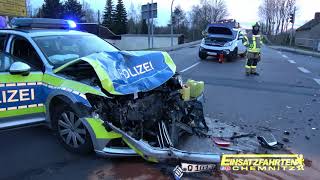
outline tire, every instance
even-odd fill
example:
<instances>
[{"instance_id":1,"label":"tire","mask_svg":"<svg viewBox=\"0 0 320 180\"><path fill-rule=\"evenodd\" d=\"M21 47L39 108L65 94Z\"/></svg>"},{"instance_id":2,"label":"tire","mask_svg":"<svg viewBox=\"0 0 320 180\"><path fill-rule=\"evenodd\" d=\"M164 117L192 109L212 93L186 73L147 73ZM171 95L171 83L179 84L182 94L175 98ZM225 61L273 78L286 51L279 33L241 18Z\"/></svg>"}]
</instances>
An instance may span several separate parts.
<instances>
[{"instance_id":1,"label":"tire","mask_svg":"<svg viewBox=\"0 0 320 180\"><path fill-rule=\"evenodd\" d=\"M241 59L242 58L246 57L246 51L245 53L241 54L240 55Z\"/></svg>"},{"instance_id":2,"label":"tire","mask_svg":"<svg viewBox=\"0 0 320 180\"><path fill-rule=\"evenodd\" d=\"M236 48L235 47L234 51L231 52L230 56L227 57L227 61L230 62L231 62L237 58L238 53L238 49Z\"/></svg>"},{"instance_id":3,"label":"tire","mask_svg":"<svg viewBox=\"0 0 320 180\"><path fill-rule=\"evenodd\" d=\"M52 117L54 129L56 133L55 133L59 141L68 151L80 154L88 154L93 151L93 147L92 142L90 135L85 126L80 119L78 115L72 108L67 105L61 105L56 108L52 114Z\"/></svg>"},{"instance_id":4,"label":"tire","mask_svg":"<svg viewBox=\"0 0 320 180\"><path fill-rule=\"evenodd\" d=\"M201 60L205 60L208 56L205 52L203 52L199 51L199 57Z\"/></svg>"}]
</instances>

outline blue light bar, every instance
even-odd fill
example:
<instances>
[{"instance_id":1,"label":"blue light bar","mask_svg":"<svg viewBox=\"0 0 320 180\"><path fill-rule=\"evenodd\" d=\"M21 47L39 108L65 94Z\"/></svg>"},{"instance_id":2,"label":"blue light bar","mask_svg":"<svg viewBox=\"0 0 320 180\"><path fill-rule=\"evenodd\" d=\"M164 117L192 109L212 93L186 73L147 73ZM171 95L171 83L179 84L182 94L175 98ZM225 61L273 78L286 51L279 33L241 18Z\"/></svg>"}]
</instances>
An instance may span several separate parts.
<instances>
[{"instance_id":1,"label":"blue light bar","mask_svg":"<svg viewBox=\"0 0 320 180\"><path fill-rule=\"evenodd\" d=\"M66 20L66 21L69 25L70 28L76 28L77 26L77 25L74 21L70 20Z\"/></svg>"},{"instance_id":2,"label":"blue light bar","mask_svg":"<svg viewBox=\"0 0 320 180\"><path fill-rule=\"evenodd\" d=\"M74 28L76 27L76 23L74 21L68 20L59 19L41 18L15 18L11 20L11 25L16 28L35 28L54 29L69 29Z\"/></svg>"}]
</instances>

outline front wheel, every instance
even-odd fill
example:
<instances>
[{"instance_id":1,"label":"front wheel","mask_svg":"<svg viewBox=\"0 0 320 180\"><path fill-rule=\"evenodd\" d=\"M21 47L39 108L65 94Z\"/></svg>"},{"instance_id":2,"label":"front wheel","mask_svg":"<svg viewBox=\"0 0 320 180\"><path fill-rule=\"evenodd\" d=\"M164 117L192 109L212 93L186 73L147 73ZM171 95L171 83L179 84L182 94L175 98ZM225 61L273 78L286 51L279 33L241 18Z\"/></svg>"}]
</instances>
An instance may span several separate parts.
<instances>
[{"instance_id":1,"label":"front wheel","mask_svg":"<svg viewBox=\"0 0 320 180\"><path fill-rule=\"evenodd\" d=\"M205 52L203 52L199 51L199 57L201 60L205 60L208 56Z\"/></svg>"},{"instance_id":2,"label":"front wheel","mask_svg":"<svg viewBox=\"0 0 320 180\"><path fill-rule=\"evenodd\" d=\"M86 154L90 153L93 149L92 143L90 135L85 126L75 111L71 108L66 105L65 106L61 106L57 107L53 114L54 127L55 127L57 137L61 144L69 151L81 154Z\"/></svg>"}]
</instances>

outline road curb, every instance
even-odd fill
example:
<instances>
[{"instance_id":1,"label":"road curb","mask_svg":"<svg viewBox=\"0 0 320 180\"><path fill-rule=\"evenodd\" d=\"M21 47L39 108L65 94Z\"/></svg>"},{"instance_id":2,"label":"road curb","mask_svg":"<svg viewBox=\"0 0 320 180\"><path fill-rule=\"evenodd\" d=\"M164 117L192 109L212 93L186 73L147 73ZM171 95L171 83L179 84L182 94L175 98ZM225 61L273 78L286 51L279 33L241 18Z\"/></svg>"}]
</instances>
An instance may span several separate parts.
<instances>
[{"instance_id":1,"label":"road curb","mask_svg":"<svg viewBox=\"0 0 320 180\"><path fill-rule=\"evenodd\" d=\"M303 55L307 55L320 58L320 53L315 52L311 52L295 49L293 49L282 47L268 46L273 49L278 50L289 52L290 52Z\"/></svg>"},{"instance_id":2,"label":"road curb","mask_svg":"<svg viewBox=\"0 0 320 180\"><path fill-rule=\"evenodd\" d=\"M178 50L184 48L190 47L192 46L199 45L201 42L201 40L197 40L199 41L188 42L190 43L181 44L176 46L163 48L156 48L151 50L154 50L169 51L173 51Z\"/></svg>"}]
</instances>

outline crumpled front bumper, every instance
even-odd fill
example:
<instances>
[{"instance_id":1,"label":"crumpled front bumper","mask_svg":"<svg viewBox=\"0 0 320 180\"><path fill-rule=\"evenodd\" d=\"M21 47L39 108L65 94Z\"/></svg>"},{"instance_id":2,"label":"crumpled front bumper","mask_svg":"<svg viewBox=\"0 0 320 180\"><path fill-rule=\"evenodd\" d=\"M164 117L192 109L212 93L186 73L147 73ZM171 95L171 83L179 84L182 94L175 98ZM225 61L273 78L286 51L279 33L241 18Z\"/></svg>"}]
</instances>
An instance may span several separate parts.
<instances>
[{"instance_id":1,"label":"crumpled front bumper","mask_svg":"<svg viewBox=\"0 0 320 180\"><path fill-rule=\"evenodd\" d=\"M106 122L106 125L110 127L113 131L122 135L123 140L127 143L129 147L133 149L134 151L145 159L152 162L162 162L166 163L171 162L192 162L210 164L215 164L220 162L220 154L205 153L191 152L184 151L173 148L159 148L150 146L150 145L142 140L137 140L128 135L128 134L115 126L112 123Z\"/></svg>"}]
</instances>

